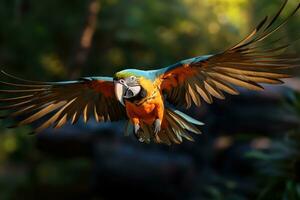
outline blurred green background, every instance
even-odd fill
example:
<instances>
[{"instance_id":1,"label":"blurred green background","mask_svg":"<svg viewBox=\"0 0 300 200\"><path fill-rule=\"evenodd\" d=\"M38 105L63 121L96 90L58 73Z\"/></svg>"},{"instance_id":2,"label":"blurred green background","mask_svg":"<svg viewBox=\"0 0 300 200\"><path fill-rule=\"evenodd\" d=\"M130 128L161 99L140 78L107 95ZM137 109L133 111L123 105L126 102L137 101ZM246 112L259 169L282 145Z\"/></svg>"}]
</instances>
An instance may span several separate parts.
<instances>
[{"instance_id":1,"label":"blurred green background","mask_svg":"<svg viewBox=\"0 0 300 200\"><path fill-rule=\"evenodd\" d=\"M119 196L134 199L138 198L238 200L250 199L273 200L300 200L300 96L296 91L300 91L299 82L295 79L286 85L278 87L267 87L267 91L263 93L244 91L240 97L230 97L225 101L217 101L214 105L191 109L189 113L206 123L202 135L196 137L196 143L186 142L179 146L166 147L159 145L149 145L139 144L134 137L123 137L123 124L96 124L92 121L87 125L80 124L74 127L68 126L60 130L48 130L36 136L29 136L30 128L6 129L10 122L1 120L0 125L0 199L114 199ZM37 80L65 80L82 76L111 76L114 72L126 68L152 69L162 67L190 57L218 52L239 41L267 14L274 15L283 1L255 0L184 0L147 1L133 0L75 0L71 1L53 0L0 0L0 64L2 69L23 78ZM286 40L291 42L299 38L300 34L299 28L300 18L298 13L278 35L286 34ZM290 0L282 16L286 17L298 4L298 0ZM300 41L289 49L293 52L300 52Z\"/></svg>"}]
</instances>

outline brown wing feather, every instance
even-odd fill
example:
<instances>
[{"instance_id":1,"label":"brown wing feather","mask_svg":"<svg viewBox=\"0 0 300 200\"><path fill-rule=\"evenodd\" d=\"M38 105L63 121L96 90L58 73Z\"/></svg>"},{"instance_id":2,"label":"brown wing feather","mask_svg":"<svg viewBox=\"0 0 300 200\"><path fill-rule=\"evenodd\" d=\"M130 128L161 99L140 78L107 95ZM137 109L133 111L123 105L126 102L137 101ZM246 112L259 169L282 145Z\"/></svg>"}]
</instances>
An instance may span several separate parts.
<instances>
[{"instance_id":1,"label":"brown wing feather","mask_svg":"<svg viewBox=\"0 0 300 200\"><path fill-rule=\"evenodd\" d=\"M98 77L81 79L77 81L61 82L41 82L24 80L8 74L2 71L3 74L12 79L12 82L5 82L1 81L0 85L3 89L0 90L1 96L5 96L5 98L0 98L0 110L9 114L7 114L1 118L9 118L20 119L15 126L27 125L37 121L41 122L40 126L35 130L38 132L51 126L55 128L60 128L69 121L73 124L77 122L81 115L86 123L92 114L98 122L103 121L115 121L123 119L126 119L126 115L125 108L115 99L113 82L111 78Z\"/></svg>"},{"instance_id":2,"label":"brown wing feather","mask_svg":"<svg viewBox=\"0 0 300 200\"><path fill-rule=\"evenodd\" d=\"M221 99L225 98L223 92L235 95L240 93L233 86L238 86L253 90L264 90L260 83L275 84L279 84L283 83L281 79L291 77L288 70L291 68L300 67L300 56L282 52L290 46L290 44L277 45L284 38L280 38L270 43L265 44L265 40L280 29L288 22L290 18L296 14L300 7L300 3L289 16L276 26L274 26L289 0L285 0L283 4L275 15L268 20L270 17L265 17L252 32L237 44L221 53L211 56L206 56L198 57L186 60L165 68L156 71L161 82L160 87L162 91L166 93L168 101L176 105L185 105L188 109L193 103L200 107L199 96L208 103L212 103L212 96Z\"/></svg>"}]
</instances>

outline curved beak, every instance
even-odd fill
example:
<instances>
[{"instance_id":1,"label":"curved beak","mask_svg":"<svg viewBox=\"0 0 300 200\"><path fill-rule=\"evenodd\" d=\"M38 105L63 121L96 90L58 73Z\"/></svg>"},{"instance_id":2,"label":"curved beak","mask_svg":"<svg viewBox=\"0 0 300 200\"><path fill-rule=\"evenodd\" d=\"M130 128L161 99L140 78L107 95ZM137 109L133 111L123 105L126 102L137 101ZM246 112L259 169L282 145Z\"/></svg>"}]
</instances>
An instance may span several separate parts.
<instances>
[{"instance_id":1,"label":"curved beak","mask_svg":"<svg viewBox=\"0 0 300 200\"><path fill-rule=\"evenodd\" d=\"M118 101L124 106L125 106L124 100L123 97L124 92L125 88L124 88L125 86L118 82L116 82L114 83L115 87L115 94Z\"/></svg>"}]
</instances>

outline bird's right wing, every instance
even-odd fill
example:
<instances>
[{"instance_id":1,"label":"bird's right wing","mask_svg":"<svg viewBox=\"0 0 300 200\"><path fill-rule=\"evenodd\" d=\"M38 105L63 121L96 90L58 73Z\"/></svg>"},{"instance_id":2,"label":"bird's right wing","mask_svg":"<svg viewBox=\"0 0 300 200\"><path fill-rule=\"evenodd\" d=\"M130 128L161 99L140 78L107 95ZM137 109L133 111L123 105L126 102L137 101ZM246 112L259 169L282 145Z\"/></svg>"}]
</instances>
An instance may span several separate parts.
<instances>
[{"instance_id":1,"label":"bird's right wing","mask_svg":"<svg viewBox=\"0 0 300 200\"><path fill-rule=\"evenodd\" d=\"M12 82L6 82L0 81L1 90L0 91L1 96L5 96L0 99L0 109L8 114L2 117L11 118L19 119L17 125L26 125L38 120L41 121L41 125L34 132L38 132L51 126L58 129L69 121L74 125L82 115L85 123L92 114L98 122L103 121L115 121L125 119L127 118L125 109L117 100L114 93L114 88L113 79L109 77L93 77L83 78L76 81L56 82L40 82L24 80L2 72L5 75L15 80Z\"/></svg>"}]
</instances>

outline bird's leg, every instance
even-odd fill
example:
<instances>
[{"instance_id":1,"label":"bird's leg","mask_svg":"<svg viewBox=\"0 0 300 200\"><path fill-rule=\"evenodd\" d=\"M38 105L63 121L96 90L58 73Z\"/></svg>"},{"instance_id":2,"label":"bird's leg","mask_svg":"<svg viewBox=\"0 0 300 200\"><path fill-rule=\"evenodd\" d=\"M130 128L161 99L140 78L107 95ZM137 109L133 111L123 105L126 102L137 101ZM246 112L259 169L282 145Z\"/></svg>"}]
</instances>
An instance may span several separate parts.
<instances>
[{"instance_id":1,"label":"bird's leg","mask_svg":"<svg viewBox=\"0 0 300 200\"><path fill-rule=\"evenodd\" d=\"M140 125L139 124L135 124L134 127L134 134L139 141L140 141L140 132L142 131Z\"/></svg>"},{"instance_id":2,"label":"bird's leg","mask_svg":"<svg viewBox=\"0 0 300 200\"><path fill-rule=\"evenodd\" d=\"M140 134L143 130L141 128L139 119L135 118L133 118L132 121L134 125L134 134L137 139L141 142L144 142L144 140L141 136L140 138Z\"/></svg>"},{"instance_id":3,"label":"bird's leg","mask_svg":"<svg viewBox=\"0 0 300 200\"><path fill-rule=\"evenodd\" d=\"M134 131L135 135L137 135L140 129L140 125L138 124L134 124Z\"/></svg>"},{"instance_id":4,"label":"bird's leg","mask_svg":"<svg viewBox=\"0 0 300 200\"><path fill-rule=\"evenodd\" d=\"M155 112L156 116L156 119L153 124L154 131L155 137L157 137L159 132L161 131L161 126L164 114L164 107L162 102L156 104Z\"/></svg>"},{"instance_id":5,"label":"bird's leg","mask_svg":"<svg viewBox=\"0 0 300 200\"><path fill-rule=\"evenodd\" d=\"M156 119L153 124L154 132L156 134L158 134L160 132L161 128L161 120L160 119Z\"/></svg>"},{"instance_id":6,"label":"bird's leg","mask_svg":"<svg viewBox=\"0 0 300 200\"><path fill-rule=\"evenodd\" d=\"M140 142L144 142L145 140L142 138L140 133L143 131L140 126L139 124L135 124L134 127L134 134L136 137Z\"/></svg>"}]
</instances>

